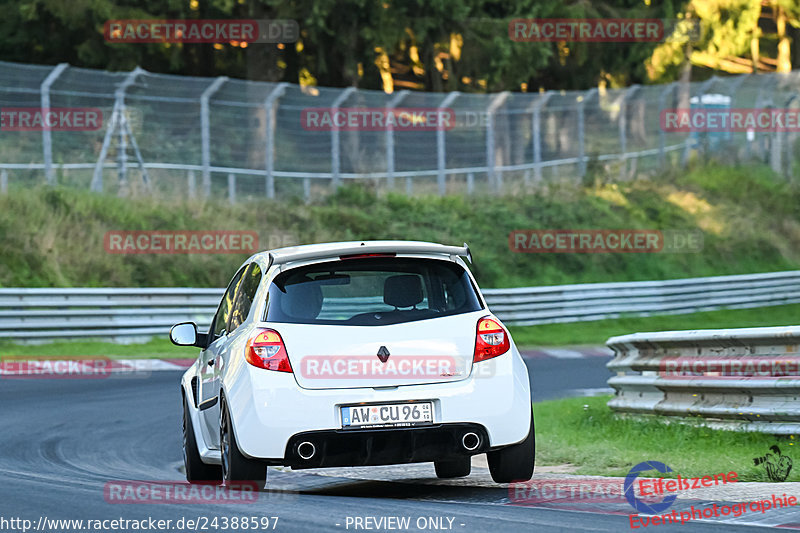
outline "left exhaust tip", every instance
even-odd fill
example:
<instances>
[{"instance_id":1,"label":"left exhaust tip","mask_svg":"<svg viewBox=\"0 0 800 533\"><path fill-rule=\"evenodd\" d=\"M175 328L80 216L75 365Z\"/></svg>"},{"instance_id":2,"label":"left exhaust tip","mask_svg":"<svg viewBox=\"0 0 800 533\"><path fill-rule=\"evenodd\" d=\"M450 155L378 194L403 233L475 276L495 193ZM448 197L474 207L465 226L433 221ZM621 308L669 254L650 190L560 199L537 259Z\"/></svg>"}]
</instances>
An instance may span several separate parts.
<instances>
[{"instance_id":1,"label":"left exhaust tip","mask_svg":"<svg viewBox=\"0 0 800 533\"><path fill-rule=\"evenodd\" d=\"M313 442L305 441L300 443L297 447L297 453L300 458L304 460L308 460L314 457L316 453L316 448Z\"/></svg>"}]
</instances>

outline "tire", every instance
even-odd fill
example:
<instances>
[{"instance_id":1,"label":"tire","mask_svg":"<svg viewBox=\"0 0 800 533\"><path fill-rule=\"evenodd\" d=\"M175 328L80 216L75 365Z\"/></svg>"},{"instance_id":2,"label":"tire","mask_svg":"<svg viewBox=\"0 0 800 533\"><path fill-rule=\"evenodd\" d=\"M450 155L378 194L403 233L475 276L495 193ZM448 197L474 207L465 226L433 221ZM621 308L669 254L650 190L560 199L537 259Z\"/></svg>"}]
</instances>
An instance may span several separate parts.
<instances>
[{"instance_id":1,"label":"tire","mask_svg":"<svg viewBox=\"0 0 800 533\"><path fill-rule=\"evenodd\" d=\"M468 476L471 471L471 456L465 456L449 460L435 461L434 464L437 477L442 479L462 477Z\"/></svg>"},{"instance_id":2,"label":"tire","mask_svg":"<svg viewBox=\"0 0 800 533\"><path fill-rule=\"evenodd\" d=\"M266 484L267 474L267 465L263 462L245 457L239 449L234 435L230 414L226 404L223 399L220 406L220 443L222 459L222 478L225 485L230 487L242 482L252 482L256 484L258 490L263 490Z\"/></svg>"},{"instance_id":3,"label":"tire","mask_svg":"<svg viewBox=\"0 0 800 533\"><path fill-rule=\"evenodd\" d=\"M517 481L529 481L533 476L535 457L535 440L533 414L531 414L530 430L527 437L522 442L494 451L487 452L488 463L491 476L496 483L509 483Z\"/></svg>"},{"instance_id":4,"label":"tire","mask_svg":"<svg viewBox=\"0 0 800 533\"><path fill-rule=\"evenodd\" d=\"M222 470L220 465L210 465L202 462L196 440L193 426L189 411L189 407L186 398L183 396L183 453L186 478L189 483L218 484L222 482Z\"/></svg>"}]
</instances>

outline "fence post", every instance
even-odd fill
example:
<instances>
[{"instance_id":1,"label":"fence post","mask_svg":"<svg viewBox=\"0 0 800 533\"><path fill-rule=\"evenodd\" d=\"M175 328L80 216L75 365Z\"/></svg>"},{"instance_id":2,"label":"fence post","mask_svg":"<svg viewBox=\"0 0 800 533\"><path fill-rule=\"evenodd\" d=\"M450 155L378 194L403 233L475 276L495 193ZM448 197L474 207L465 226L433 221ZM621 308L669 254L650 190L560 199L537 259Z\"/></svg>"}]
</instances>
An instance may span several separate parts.
<instances>
[{"instance_id":1,"label":"fence post","mask_svg":"<svg viewBox=\"0 0 800 533\"><path fill-rule=\"evenodd\" d=\"M486 154L487 174L490 189L497 193L501 192L502 186L502 177L496 172L495 165L495 153L494 115L497 109L510 95L510 91L504 91L494 96L487 108Z\"/></svg>"},{"instance_id":2,"label":"fence post","mask_svg":"<svg viewBox=\"0 0 800 533\"><path fill-rule=\"evenodd\" d=\"M236 204L236 178L233 173L229 173L227 177L228 187L228 192L229 204Z\"/></svg>"},{"instance_id":3,"label":"fence post","mask_svg":"<svg viewBox=\"0 0 800 533\"><path fill-rule=\"evenodd\" d=\"M467 175L467 194L470 195L474 193L474 174L470 171Z\"/></svg>"},{"instance_id":4,"label":"fence post","mask_svg":"<svg viewBox=\"0 0 800 533\"><path fill-rule=\"evenodd\" d=\"M783 144L785 151L785 167L780 170L786 178L791 178L792 174L792 166L793 161L792 159L793 153L791 145L792 143L792 139L788 130L788 129L784 133L785 141ZM786 101L783 107L788 110L791 104L798 98L798 94L792 94Z\"/></svg>"},{"instance_id":5,"label":"fence post","mask_svg":"<svg viewBox=\"0 0 800 533\"><path fill-rule=\"evenodd\" d=\"M677 82L672 82L665 87L659 94L659 143L658 162L659 168L662 168L665 163L666 151L666 138L665 140L666 133L664 130L664 125L662 122L662 114L665 110L665 103L667 95L672 91L677 88Z\"/></svg>"},{"instance_id":6,"label":"fence post","mask_svg":"<svg viewBox=\"0 0 800 533\"><path fill-rule=\"evenodd\" d=\"M592 97L598 94L598 90L596 87L585 92L584 94L580 99L578 105L578 135L579 157L579 173L582 178L586 175L587 167L587 163L585 153L585 106Z\"/></svg>"},{"instance_id":7,"label":"fence post","mask_svg":"<svg viewBox=\"0 0 800 533\"><path fill-rule=\"evenodd\" d=\"M625 180L627 172L627 105L629 98L637 92L641 87L639 84L634 84L625 91L621 99L620 106L620 118L619 129L621 153L620 156L620 180Z\"/></svg>"},{"instance_id":8,"label":"fence post","mask_svg":"<svg viewBox=\"0 0 800 533\"><path fill-rule=\"evenodd\" d=\"M193 170L188 170L188 194L189 198L194 199L196 196L196 182L195 175Z\"/></svg>"},{"instance_id":9,"label":"fence post","mask_svg":"<svg viewBox=\"0 0 800 533\"><path fill-rule=\"evenodd\" d=\"M340 173L340 140L339 129L334 123L331 133L331 149L332 185L334 189L338 189L341 180ZM335 117L338 109L356 89L355 87L349 87L340 94L333 103L331 109L331 114Z\"/></svg>"},{"instance_id":10,"label":"fence post","mask_svg":"<svg viewBox=\"0 0 800 533\"><path fill-rule=\"evenodd\" d=\"M766 137L769 145L769 153L765 155L765 162L768 160L771 169L776 172L780 172L781 168L781 154L782 150L781 145L781 137L778 131L774 130L769 132ZM773 116L774 105L771 100L764 108L770 110L770 115Z\"/></svg>"},{"instance_id":11,"label":"fence post","mask_svg":"<svg viewBox=\"0 0 800 533\"><path fill-rule=\"evenodd\" d=\"M284 94L286 88L289 84L286 82L281 82L272 90L264 102L265 119L265 188L267 197L271 199L275 198L274 179L274 159L275 137L275 124L276 120L275 113L275 104L278 98Z\"/></svg>"},{"instance_id":12,"label":"fence post","mask_svg":"<svg viewBox=\"0 0 800 533\"><path fill-rule=\"evenodd\" d=\"M387 119L386 132L386 157L387 179L387 185L389 189L394 189L395 158L393 126ZM388 120L388 114L409 94L409 90L402 90L392 97L386 106Z\"/></svg>"},{"instance_id":13,"label":"fence post","mask_svg":"<svg viewBox=\"0 0 800 533\"><path fill-rule=\"evenodd\" d=\"M50 87L69 65L66 63L60 63L52 70L41 84L40 89L40 100L42 117L46 116L50 108ZM55 183L55 178L52 167L52 142L51 131L47 128L42 128L43 156L44 154L45 175L47 183L51 185Z\"/></svg>"},{"instance_id":14,"label":"fence post","mask_svg":"<svg viewBox=\"0 0 800 533\"><path fill-rule=\"evenodd\" d=\"M8 173L6 169L2 169L0 172L0 194L5 195L8 191Z\"/></svg>"},{"instance_id":15,"label":"fence post","mask_svg":"<svg viewBox=\"0 0 800 533\"><path fill-rule=\"evenodd\" d=\"M215 79L203 92L200 97L201 109L201 147L203 190L206 197L210 196L211 183L210 168L210 128L209 103L210 97L229 79L225 75ZM194 176L191 172L190 179L194 182Z\"/></svg>"},{"instance_id":16,"label":"fence post","mask_svg":"<svg viewBox=\"0 0 800 533\"><path fill-rule=\"evenodd\" d=\"M437 113L438 117L436 134L437 146L437 182L439 195L444 196L446 192L446 163L445 140L445 131L441 125L442 110L451 104L460 94L457 90L449 93L441 102L437 107Z\"/></svg>"},{"instance_id":17,"label":"fence post","mask_svg":"<svg viewBox=\"0 0 800 533\"><path fill-rule=\"evenodd\" d=\"M534 172L535 181L539 184L542 180L542 170L541 166L542 156L541 133L541 112L553 94L550 90L539 96L535 101L532 107L533 114L532 117L532 133Z\"/></svg>"}]
</instances>

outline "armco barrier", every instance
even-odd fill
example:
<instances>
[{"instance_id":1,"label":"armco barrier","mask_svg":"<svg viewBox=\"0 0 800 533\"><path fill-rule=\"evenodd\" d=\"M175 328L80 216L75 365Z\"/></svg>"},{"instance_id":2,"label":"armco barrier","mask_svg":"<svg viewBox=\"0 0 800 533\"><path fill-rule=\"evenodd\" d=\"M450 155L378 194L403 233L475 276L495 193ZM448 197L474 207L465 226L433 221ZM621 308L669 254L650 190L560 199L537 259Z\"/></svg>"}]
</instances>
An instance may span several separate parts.
<instances>
[{"instance_id":1,"label":"armco barrier","mask_svg":"<svg viewBox=\"0 0 800 533\"><path fill-rule=\"evenodd\" d=\"M607 367L618 374L607 381L615 391L615 396L607 405L616 412L637 415L662 415L676 417L700 417L706 425L744 431L754 431L772 434L800 434L800 372L798 368L800 337L800 326L640 333L609 338L607 344L616 354ZM684 375L677 371L681 366L692 371Z\"/></svg>"},{"instance_id":2,"label":"armco barrier","mask_svg":"<svg viewBox=\"0 0 800 533\"><path fill-rule=\"evenodd\" d=\"M602 283L503 289L487 289L483 291L490 309L508 325L529 325L564 322L576 322L618 317L622 315L655 315L687 313L724 308L760 307L800 302L800 271L640 282ZM101 338L126 342L166 334L170 326L181 321L196 321L203 329L208 327L222 294L223 289L159 288L144 288L82 289L0 289L0 338L24 341L77 338ZM347 302L337 302L322 311L347 311Z\"/></svg>"}]
</instances>

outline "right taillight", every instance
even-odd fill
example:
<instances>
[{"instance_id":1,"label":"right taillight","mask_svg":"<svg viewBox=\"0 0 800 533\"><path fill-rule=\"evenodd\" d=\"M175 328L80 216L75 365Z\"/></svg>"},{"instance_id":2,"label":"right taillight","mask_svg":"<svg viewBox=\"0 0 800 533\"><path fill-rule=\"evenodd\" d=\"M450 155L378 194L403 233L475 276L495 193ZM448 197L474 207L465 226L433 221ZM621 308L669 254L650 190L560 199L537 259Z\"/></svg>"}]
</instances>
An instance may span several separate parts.
<instances>
[{"instance_id":1,"label":"right taillight","mask_svg":"<svg viewBox=\"0 0 800 533\"><path fill-rule=\"evenodd\" d=\"M292 373L293 372L284 343L280 335L277 331L270 329L257 330L255 335L251 337L247 344L245 357L248 363L259 368L276 371Z\"/></svg>"},{"instance_id":2,"label":"right taillight","mask_svg":"<svg viewBox=\"0 0 800 533\"><path fill-rule=\"evenodd\" d=\"M500 323L496 319L485 317L478 321L475 347L473 361L478 362L496 357L505 353L510 349L510 341L507 333Z\"/></svg>"}]
</instances>

